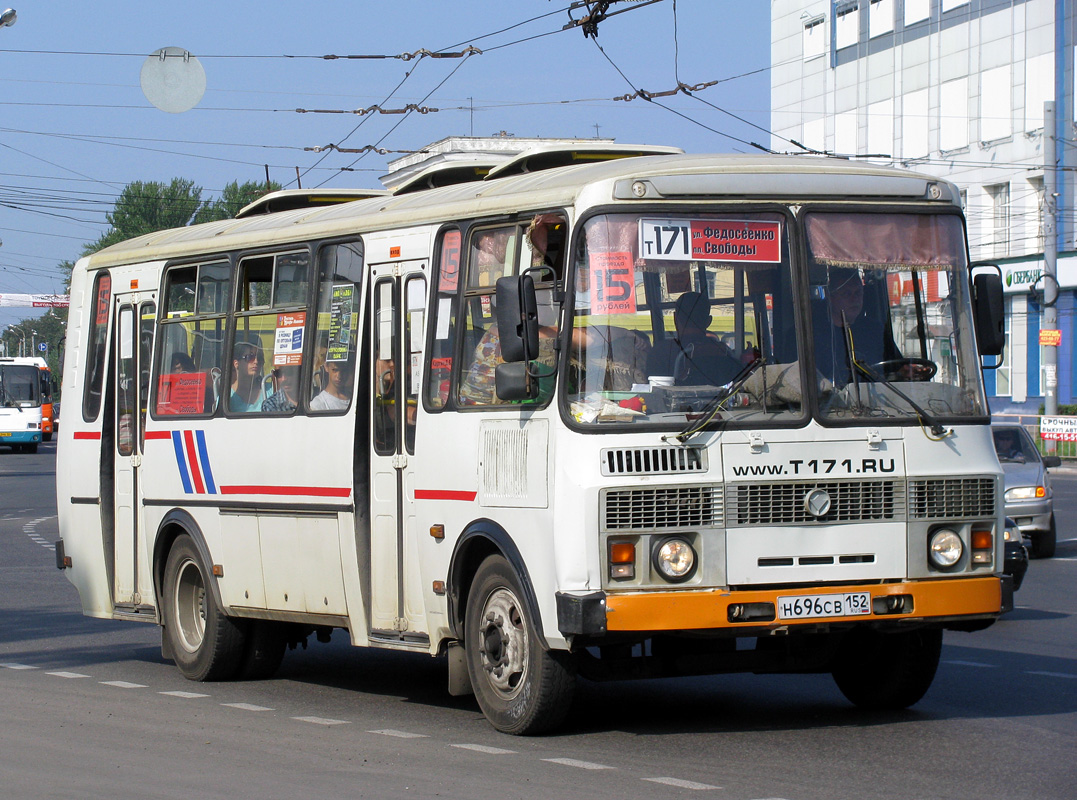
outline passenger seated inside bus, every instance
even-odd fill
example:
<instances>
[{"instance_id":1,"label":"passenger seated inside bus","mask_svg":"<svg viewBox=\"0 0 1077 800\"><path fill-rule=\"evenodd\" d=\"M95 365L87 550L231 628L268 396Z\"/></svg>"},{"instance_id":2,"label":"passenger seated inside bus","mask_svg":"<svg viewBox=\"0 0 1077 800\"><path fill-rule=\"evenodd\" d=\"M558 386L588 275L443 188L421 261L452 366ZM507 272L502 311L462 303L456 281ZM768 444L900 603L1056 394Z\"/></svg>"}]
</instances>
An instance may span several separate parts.
<instances>
[{"instance_id":1,"label":"passenger seated inside bus","mask_svg":"<svg viewBox=\"0 0 1077 800\"><path fill-rule=\"evenodd\" d=\"M675 303L674 314L675 335L657 342L653 348L647 362L647 376L672 376L678 385L707 385L720 386L732 380L741 369L741 364L726 345L707 332L711 319L708 300L699 292L689 291L681 295Z\"/></svg>"},{"instance_id":2,"label":"passenger seated inside bus","mask_svg":"<svg viewBox=\"0 0 1077 800\"><path fill-rule=\"evenodd\" d=\"M298 404L300 369L299 365L284 365L273 369L271 374L273 393L262 402L261 409L264 413L289 414L295 410Z\"/></svg>"},{"instance_id":3,"label":"passenger seated inside bus","mask_svg":"<svg viewBox=\"0 0 1077 800\"><path fill-rule=\"evenodd\" d=\"M233 352L233 377L229 402L229 410L233 412L248 413L259 411L265 398L263 380L264 357L261 347L249 341L242 341L235 344Z\"/></svg>"},{"instance_id":4,"label":"passenger seated inside bus","mask_svg":"<svg viewBox=\"0 0 1077 800\"><path fill-rule=\"evenodd\" d=\"M196 372L195 364L192 358L182 351L178 351L172 355L169 372L172 374L184 374Z\"/></svg>"},{"instance_id":5,"label":"passenger seated inside bus","mask_svg":"<svg viewBox=\"0 0 1077 800\"><path fill-rule=\"evenodd\" d=\"M341 361L327 360L324 366L327 382L324 389L310 400L310 409L325 411L345 410L350 406L352 373L352 367L349 361Z\"/></svg>"}]
</instances>

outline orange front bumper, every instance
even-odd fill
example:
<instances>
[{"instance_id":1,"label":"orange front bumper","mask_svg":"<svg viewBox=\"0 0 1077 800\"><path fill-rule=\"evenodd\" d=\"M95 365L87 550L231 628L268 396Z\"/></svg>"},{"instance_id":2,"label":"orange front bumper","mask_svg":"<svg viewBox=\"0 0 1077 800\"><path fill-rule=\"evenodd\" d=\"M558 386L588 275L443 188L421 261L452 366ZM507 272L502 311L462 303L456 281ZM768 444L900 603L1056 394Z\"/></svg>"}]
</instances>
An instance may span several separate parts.
<instances>
[{"instance_id":1,"label":"orange front bumper","mask_svg":"<svg viewBox=\"0 0 1077 800\"><path fill-rule=\"evenodd\" d=\"M894 621L902 619L925 619L1000 614L1002 604L1002 586L998 576L971 578L927 580L884 585L872 584L835 587L749 591L716 590L611 594L606 595L606 631L641 631L686 630L769 626L808 625L839 622ZM868 591L873 598L895 595L912 595L914 609L909 613L879 615L875 614L786 620L778 619L768 622L729 622L729 605L751 603L777 603L777 597L816 595Z\"/></svg>"}]
</instances>

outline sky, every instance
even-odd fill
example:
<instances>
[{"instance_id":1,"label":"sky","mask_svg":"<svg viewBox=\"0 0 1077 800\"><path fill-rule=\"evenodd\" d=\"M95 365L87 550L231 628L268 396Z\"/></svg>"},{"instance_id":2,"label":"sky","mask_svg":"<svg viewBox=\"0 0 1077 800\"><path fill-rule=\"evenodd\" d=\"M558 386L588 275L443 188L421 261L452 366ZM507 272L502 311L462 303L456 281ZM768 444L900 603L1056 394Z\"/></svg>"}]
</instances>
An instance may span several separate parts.
<instances>
[{"instance_id":1,"label":"sky","mask_svg":"<svg viewBox=\"0 0 1077 800\"><path fill-rule=\"evenodd\" d=\"M618 0L609 9L624 12L599 22L597 38L586 38L579 27L561 29L586 9L569 10L572 0L381 0L312 0L306 3L189 0L157 3L72 0L13 0L18 21L0 32L0 293L62 292L63 278L57 267L108 230L106 215L124 186L133 181L192 180L212 200L229 181L264 181L266 173L287 188L302 186L381 188L378 179L401 153L342 154L325 146L409 151L452 135L612 138L623 143L675 145L689 152L749 152L752 142L769 144L770 52L770 2L758 0ZM206 90L197 107L179 114L158 110L143 95L139 75L149 55L162 47L179 47L195 56L206 74ZM641 89L659 93L679 85L717 84L657 100L614 100ZM393 58L422 50L460 53L470 46L483 51L464 58ZM411 104L438 111L404 114L325 113L370 108L399 109ZM0 310L0 328L38 314L30 308ZM325 55L391 57L325 59Z\"/></svg>"}]
</instances>

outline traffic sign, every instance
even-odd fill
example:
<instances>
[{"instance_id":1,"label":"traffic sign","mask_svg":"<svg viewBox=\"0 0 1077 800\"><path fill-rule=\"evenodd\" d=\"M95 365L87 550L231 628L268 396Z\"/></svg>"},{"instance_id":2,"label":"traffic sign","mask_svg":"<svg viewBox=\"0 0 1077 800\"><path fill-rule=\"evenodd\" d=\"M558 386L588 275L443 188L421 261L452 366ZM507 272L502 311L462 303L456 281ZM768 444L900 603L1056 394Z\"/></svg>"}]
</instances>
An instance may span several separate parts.
<instances>
[{"instance_id":1,"label":"traffic sign","mask_svg":"<svg viewBox=\"0 0 1077 800\"><path fill-rule=\"evenodd\" d=\"M46 342L42 342L38 344L38 349L42 352L47 352L48 347Z\"/></svg>"}]
</instances>

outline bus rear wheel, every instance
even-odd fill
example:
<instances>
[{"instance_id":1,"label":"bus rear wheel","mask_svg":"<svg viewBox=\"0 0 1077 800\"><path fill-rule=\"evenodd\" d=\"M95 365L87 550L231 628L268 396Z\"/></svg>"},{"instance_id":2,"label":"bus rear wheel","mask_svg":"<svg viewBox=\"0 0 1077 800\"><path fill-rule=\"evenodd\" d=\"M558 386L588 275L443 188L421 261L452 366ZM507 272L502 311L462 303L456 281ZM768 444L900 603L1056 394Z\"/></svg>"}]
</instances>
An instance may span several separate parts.
<instances>
[{"instance_id":1,"label":"bus rear wheel","mask_svg":"<svg viewBox=\"0 0 1077 800\"><path fill-rule=\"evenodd\" d=\"M479 566L468 597L465 618L465 649L469 673L480 708L497 730L514 735L534 735L550 730L562 722L568 712L575 689L575 664L568 653L554 653L544 648L527 607L521 600L523 596L519 579L507 561L502 556L490 556Z\"/></svg>"},{"instance_id":2,"label":"bus rear wheel","mask_svg":"<svg viewBox=\"0 0 1077 800\"><path fill-rule=\"evenodd\" d=\"M164 573L163 596L164 635L168 638L169 649L177 666L186 678L198 681L226 680L233 677L242 665L247 642L244 628L238 621L226 616L218 606L205 580L208 573L190 536L182 535L175 541L167 559Z\"/></svg>"},{"instance_id":3,"label":"bus rear wheel","mask_svg":"<svg viewBox=\"0 0 1077 800\"><path fill-rule=\"evenodd\" d=\"M832 669L832 674L837 685L846 698L858 707L868 710L901 710L918 702L928 690L935 676L941 655L942 629L922 629L898 633L883 633L868 630L851 632L845 639Z\"/></svg>"}]
</instances>

